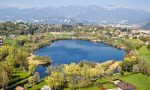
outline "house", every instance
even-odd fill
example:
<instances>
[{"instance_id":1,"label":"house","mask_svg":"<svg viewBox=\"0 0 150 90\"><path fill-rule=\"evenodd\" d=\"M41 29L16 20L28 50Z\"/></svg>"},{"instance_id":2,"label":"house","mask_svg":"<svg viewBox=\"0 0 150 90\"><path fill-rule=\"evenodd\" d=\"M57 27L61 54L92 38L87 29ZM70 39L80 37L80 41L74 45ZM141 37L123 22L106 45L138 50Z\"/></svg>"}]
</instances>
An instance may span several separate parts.
<instances>
[{"instance_id":1,"label":"house","mask_svg":"<svg viewBox=\"0 0 150 90\"><path fill-rule=\"evenodd\" d=\"M123 82L118 82L117 86L118 84L118 88L120 88L120 90L135 90L136 88L136 87L129 83Z\"/></svg>"},{"instance_id":2,"label":"house","mask_svg":"<svg viewBox=\"0 0 150 90\"><path fill-rule=\"evenodd\" d=\"M18 86L14 89L17 90L25 90L23 87L19 86Z\"/></svg>"},{"instance_id":3,"label":"house","mask_svg":"<svg viewBox=\"0 0 150 90\"><path fill-rule=\"evenodd\" d=\"M114 83L118 88L114 90L136 90L136 87L133 85L129 83L120 81L121 80L117 80L115 81L114 82Z\"/></svg>"}]
</instances>

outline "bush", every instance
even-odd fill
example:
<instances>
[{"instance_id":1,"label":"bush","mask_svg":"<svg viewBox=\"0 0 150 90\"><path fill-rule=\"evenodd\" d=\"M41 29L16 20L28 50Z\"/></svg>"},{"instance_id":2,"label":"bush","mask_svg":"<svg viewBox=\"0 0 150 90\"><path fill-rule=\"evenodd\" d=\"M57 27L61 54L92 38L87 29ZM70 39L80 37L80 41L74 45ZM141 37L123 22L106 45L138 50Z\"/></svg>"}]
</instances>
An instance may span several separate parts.
<instances>
[{"instance_id":1,"label":"bush","mask_svg":"<svg viewBox=\"0 0 150 90\"><path fill-rule=\"evenodd\" d=\"M25 90L26 89L31 87L31 85L27 83L27 84L24 85Z\"/></svg>"},{"instance_id":2,"label":"bush","mask_svg":"<svg viewBox=\"0 0 150 90\"><path fill-rule=\"evenodd\" d=\"M132 72L133 68L133 65L137 62L133 61L124 61L122 64L122 70L125 71Z\"/></svg>"},{"instance_id":3,"label":"bush","mask_svg":"<svg viewBox=\"0 0 150 90\"><path fill-rule=\"evenodd\" d=\"M147 48L150 50L150 43Z\"/></svg>"}]
</instances>

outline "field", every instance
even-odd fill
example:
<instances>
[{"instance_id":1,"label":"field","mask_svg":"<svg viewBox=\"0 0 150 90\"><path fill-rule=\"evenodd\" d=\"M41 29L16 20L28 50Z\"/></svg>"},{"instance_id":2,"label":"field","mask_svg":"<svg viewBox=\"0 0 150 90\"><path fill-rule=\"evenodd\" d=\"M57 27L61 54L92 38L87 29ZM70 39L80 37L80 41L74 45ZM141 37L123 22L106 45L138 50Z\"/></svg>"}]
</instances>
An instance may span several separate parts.
<instances>
[{"instance_id":1,"label":"field","mask_svg":"<svg viewBox=\"0 0 150 90\"><path fill-rule=\"evenodd\" d=\"M124 77L121 77L120 79L126 82L133 84L135 87L136 85L137 90L149 90L150 88L150 77L143 75L139 73L140 74L135 74Z\"/></svg>"},{"instance_id":2,"label":"field","mask_svg":"<svg viewBox=\"0 0 150 90\"><path fill-rule=\"evenodd\" d=\"M86 88L76 89L79 90L99 90L99 88L97 87L88 87L90 88ZM69 88L65 88L64 90L71 90Z\"/></svg>"},{"instance_id":3,"label":"field","mask_svg":"<svg viewBox=\"0 0 150 90\"><path fill-rule=\"evenodd\" d=\"M44 80L40 80L42 81L37 84L33 86L32 87L27 89L28 90L40 90L42 87L46 85L46 82Z\"/></svg>"},{"instance_id":4,"label":"field","mask_svg":"<svg viewBox=\"0 0 150 90\"><path fill-rule=\"evenodd\" d=\"M150 68L150 52L147 48L146 46L142 46L144 47L140 48L139 53L141 56L146 62L149 68Z\"/></svg>"},{"instance_id":5,"label":"field","mask_svg":"<svg viewBox=\"0 0 150 90\"><path fill-rule=\"evenodd\" d=\"M4 44L12 45L16 45L16 42L11 38L7 38L4 40Z\"/></svg>"}]
</instances>

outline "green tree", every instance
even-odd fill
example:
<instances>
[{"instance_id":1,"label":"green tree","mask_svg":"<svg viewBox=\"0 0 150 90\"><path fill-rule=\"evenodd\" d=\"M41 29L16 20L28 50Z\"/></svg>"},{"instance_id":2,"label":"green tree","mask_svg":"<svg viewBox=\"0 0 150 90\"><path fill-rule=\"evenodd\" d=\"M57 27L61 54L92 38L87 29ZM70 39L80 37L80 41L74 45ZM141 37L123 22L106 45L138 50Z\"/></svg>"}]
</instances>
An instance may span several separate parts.
<instances>
[{"instance_id":1,"label":"green tree","mask_svg":"<svg viewBox=\"0 0 150 90\"><path fill-rule=\"evenodd\" d=\"M133 69L133 65L136 63L133 61L124 61L122 64L122 70L125 71L131 72Z\"/></svg>"},{"instance_id":2,"label":"green tree","mask_svg":"<svg viewBox=\"0 0 150 90\"><path fill-rule=\"evenodd\" d=\"M1 66L0 69L1 72L0 77L0 87L5 88L5 85L6 87L9 81L9 70L7 66Z\"/></svg>"},{"instance_id":3,"label":"green tree","mask_svg":"<svg viewBox=\"0 0 150 90\"><path fill-rule=\"evenodd\" d=\"M147 48L150 50L150 43Z\"/></svg>"},{"instance_id":4,"label":"green tree","mask_svg":"<svg viewBox=\"0 0 150 90\"><path fill-rule=\"evenodd\" d=\"M30 85L34 85L35 84L35 80L34 76L31 76L28 80L28 81Z\"/></svg>"},{"instance_id":5,"label":"green tree","mask_svg":"<svg viewBox=\"0 0 150 90\"><path fill-rule=\"evenodd\" d=\"M6 57L7 65L8 65L12 67L15 67L16 63L16 59L14 55L9 55Z\"/></svg>"},{"instance_id":6,"label":"green tree","mask_svg":"<svg viewBox=\"0 0 150 90\"><path fill-rule=\"evenodd\" d=\"M9 51L11 47L9 46L2 46L0 49L0 61L5 60L5 58L9 55Z\"/></svg>"},{"instance_id":7,"label":"green tree","mask_svg":"<svg viewBox=\"0 0 150 90\"><path fill-rule=\"evenodd\" d=\"M51 72L53 73L49 76L48 77L47 79L46 77L46 82L52 89L56 90L60 88L64 83L64 75L62 73L58 72Z\"/></svg>"},{"instance_id":8,"label":"green tree","mask_svg":"<svg viewBox=\"0 0 150 90\"><path fill-rule=\"evenodd\" d=\"M18 63L18 64L20 67L20 69L25 70L25 69L27 66L27 62L26 57L28 56L28 52L22 49L23 48L18 48L17 51L16 55Z\"/></svg>"},{"instance_id":9,"label":"green tree","mask_svg":"<svg viewBox=\"0 0 150 90\"><path fill-rule=\"evenodd\" d=\"M28 67L29 72L30 74L34 74L36 67L36 65L34 64L30 64Z\"/></svg>"},{"instance_id":10,"label":"green tree","mask_svg":"<svg viewBox=\"0 0 150 90\"><path fill-rule=\"evenodd\" d=\"M40 76L39 72L35 72L34 76L35 80L36 83L40 81Z\"/></svg>"}]
</instances>

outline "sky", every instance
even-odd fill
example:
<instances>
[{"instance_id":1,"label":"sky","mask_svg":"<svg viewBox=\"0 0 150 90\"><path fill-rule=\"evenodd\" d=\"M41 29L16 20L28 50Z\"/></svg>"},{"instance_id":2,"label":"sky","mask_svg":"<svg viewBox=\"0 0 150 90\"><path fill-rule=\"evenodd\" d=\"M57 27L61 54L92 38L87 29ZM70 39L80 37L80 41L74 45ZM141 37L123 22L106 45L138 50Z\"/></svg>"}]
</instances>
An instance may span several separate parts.
<instances>
[{"instance_id":1,"label":"sky","mask_svg":"<svg viewBox=\"0 0 150 90\"><path fill-rule=\"evenodd\" d=\"M144 10L150 12L150 0L0 0L0 7L10 7L25 8L36 8L34 7L41 8L50 6L54 7L69 6L69 5L76 6L86 6L95 5L99 6L112 5L126 7L126 8L139 9Z\"/></svg>"}]
</instances>

